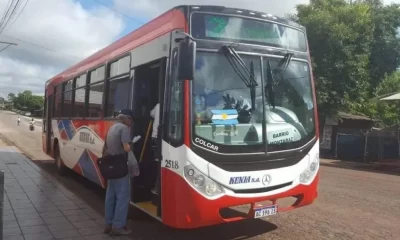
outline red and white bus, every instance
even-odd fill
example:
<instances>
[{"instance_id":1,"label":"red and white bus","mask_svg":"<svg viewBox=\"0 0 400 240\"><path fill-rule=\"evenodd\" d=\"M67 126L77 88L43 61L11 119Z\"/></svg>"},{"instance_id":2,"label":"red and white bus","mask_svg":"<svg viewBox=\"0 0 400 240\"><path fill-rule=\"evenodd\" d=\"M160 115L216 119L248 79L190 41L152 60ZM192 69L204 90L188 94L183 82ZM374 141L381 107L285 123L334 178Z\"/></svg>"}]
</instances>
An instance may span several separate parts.
<instances>
[{"instance_id":1,"label":"red and white bus","mask_svg":"<svg viewBox=\"0 0 400 240\"><path fill-rule=\"evenodd\" d=\"M113 118L122 108L131 108L135 113L137 119L132 129L132 136L141 135L141 139L135 144L134 152L140 162L141 175L133 179L131 203L169 226L177 228L193 228L250 218L259 218L311 204L316 199L319 174L319 137L315 90L305 28L297 23L265 13L219 6L185 6L173 8L150 22L47 81L45 87L45 114L43 124L43 151L55 158L60 173L69 168L105 188L106 183L100 174L96 162L101 153L107 131L113 123ZM150 140L152 121L150 110L160 102L159 151L154 151ZM249 206L247 214L227 214L231 208L244 205ZM291 197L297 199L290 206L278 205L278 200ZM159 194L153 193L157 175L161 176ZM156 156L161 162L154 161Z\"/></svg>"}]
</instances>

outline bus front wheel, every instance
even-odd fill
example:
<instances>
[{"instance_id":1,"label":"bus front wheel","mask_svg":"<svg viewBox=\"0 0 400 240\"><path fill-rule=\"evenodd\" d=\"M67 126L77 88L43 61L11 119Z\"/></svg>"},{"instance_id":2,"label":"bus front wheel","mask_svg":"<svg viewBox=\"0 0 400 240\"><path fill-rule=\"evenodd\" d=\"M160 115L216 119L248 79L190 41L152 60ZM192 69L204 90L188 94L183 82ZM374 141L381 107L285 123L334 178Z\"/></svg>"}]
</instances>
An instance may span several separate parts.
<instances>
[{"instance_id":1,"label":"bus front wheel","mask_svg":"<svg viewBox=\"0 0 400 240\"><path fill-rule=\"evenodd\" d=\"M58 145L56 145L55 148L54 152L55 162L57 169L58 174L61 175L65 175L66 171L66 168L62 161L61 156L60 158L60 153Z\"/></svg>"}]
</instances>

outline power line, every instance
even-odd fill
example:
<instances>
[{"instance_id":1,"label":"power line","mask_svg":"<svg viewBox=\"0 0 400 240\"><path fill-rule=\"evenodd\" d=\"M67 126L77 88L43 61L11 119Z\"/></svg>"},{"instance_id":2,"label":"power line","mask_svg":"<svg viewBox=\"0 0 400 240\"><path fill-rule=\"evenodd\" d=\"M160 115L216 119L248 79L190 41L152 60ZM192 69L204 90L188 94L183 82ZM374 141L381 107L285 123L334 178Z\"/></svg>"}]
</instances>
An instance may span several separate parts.
<instances>
[{"instance_id":1,"label":"power line","mask_svg":"<svg viewBox=\"0 0 400 240\"><path fill-rule=\"evenodd\" d=\"M0 44L7 44L7 46L5 46L2 50L1 48L0 53L5 50L12 45L18 45L16 43L6 42L4 42L0 41Z\"/></svg>"},{"instance_id":2,"label":"power line","mask_svg":"<svg viewBox=\"0 0 400 240\"><path fill-rule=\"evenodd\" d=\"M137 19L123 13L117 10L116 9L109 6L97 0L92 0L95 2L109 9L114 11L127 18L129 18L141 24L143 24L145 23Z\"/></svg>"},{"instance_id":3,"label":"power line","mask_svg":"<svg viewBox=\"0 0 400 240\"><path fill-rule=\"evenodd\" d=\"M7 16L12 6L13 2L12 0L9 0L6 7L4 14L0 22L0 28L3 24L3 23Z\"/></svg>"},{"instance_id":4,"label":"power line","mask_svg":"<svg viewBox=\"0 0 400 240\"><path fill-rule=\"evenodd\" d=\"M21 42L26 43L39 48L56 53L61 54L75 58L80 60L83 58L81 57L80 57L73 55L57 51L53 49L42 46L35 43L33 43L29 41L23 40L9 35L3 34L1 35L6 36L12 38Z\"/></svg>"},{"instance_id":5,"label":"power line","mask_svg":"<svg viewBox=\"0 0 400 240\"><path fill-rule=\"evenodd\" d=\"M25 5L24 5L19 13L12 23L8 26L8 29L11 28L11 27L16 21L20 16L24 10L27 5L29 1L30 0L26 0Z\"/></svg>"},{"instance_id":6,"label":"power line","mask_svg":"<svg viewBox=\"0 0 400 240\"><path fill-rule=\"evenodd\" d=\"M17 0L12 11L9 16L7 20L5 20L5 23L1 26L0 27L0 33L5 29L10 20L11 18L12 20L13 14L14 16L16 12L19 7L21 2L19 1L21 0Z\"/></svg>"},{"instance_id":7,"label":"power line","mask_svg":"<svg viewBox=\"0 0 400 240\"><path fill-rule=\"evenodd\" d=\"M0 53L8 48L10 45L8 45L6 46L0 50Z\"/></svg>"},{"instance_id":8,"label":"power line","mask_svg":"<svg viewBox=\"0 0 400 240\"><path fill-rule=\"evenodd\" d=\"M16 9L18 9L18 8L20 4L20 0L17 0L16 5L15 3L14 8L10 14L9 14L10 10L13 6L14 1L10 0L9 1L8 5L7 3L8 8L0 21L0 33L4 30L5 30L7 24L15 13ZM61 54L75 58L80 60L83 58L77 56L65 53L60 52L53 49L42 46L35 43L17 38L3 33L2 35L5 36L12 38L21 42L29 44L38 48L39 48L56 53ZM134 20L138 22L139 23L144 24L144 23L137 19L123 13L119 11L96 0L92 0L95 2L105 7L122 15L126 17ZM14 24L21 14L25 8L29 1L30 0L27 0L21 11L20 11L18 15L14 20L8 27L10 27ZM0 52L5 50L9 45L0 51ZM2 24L6 21L7 21L6 24ZM9 16L7 20L7 15L9 15Z\"/></svg>"}]
</instances>

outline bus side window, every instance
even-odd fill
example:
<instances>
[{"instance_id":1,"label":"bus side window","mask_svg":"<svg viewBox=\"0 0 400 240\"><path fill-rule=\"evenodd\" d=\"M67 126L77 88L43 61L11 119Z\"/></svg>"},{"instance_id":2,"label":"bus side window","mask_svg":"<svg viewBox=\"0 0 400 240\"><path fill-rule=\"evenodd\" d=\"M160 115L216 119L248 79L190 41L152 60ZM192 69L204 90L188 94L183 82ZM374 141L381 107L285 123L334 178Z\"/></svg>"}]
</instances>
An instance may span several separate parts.
<instances>
[{"instance_id":1,"label":"bus side window","mask_svg":"<svg viewBox=\"0 0 400 240\"><path fill-rule=\"evenodd\" d=\"M169 138L174 141L178 141L182 140L183 118L183 82L178 80L177 75L177 49L175 49L173 53L172 70L171 78L170 83L171 84L169 95L170 95L169 110L169 124L168 128L169 134Z\"/></svg>"},{"instance_id":2,"label":"bus side window","mask_svg":"<svg viewBox=\"0 0 400 240\"><path fill-rule=\"evenodd\" d=\"M51 97L54 97L54 106L53 117L55 118L59 118L61 114L62 98L62 85L60 84L55 87L54 96Z\"/></svg>"}]
</instances>

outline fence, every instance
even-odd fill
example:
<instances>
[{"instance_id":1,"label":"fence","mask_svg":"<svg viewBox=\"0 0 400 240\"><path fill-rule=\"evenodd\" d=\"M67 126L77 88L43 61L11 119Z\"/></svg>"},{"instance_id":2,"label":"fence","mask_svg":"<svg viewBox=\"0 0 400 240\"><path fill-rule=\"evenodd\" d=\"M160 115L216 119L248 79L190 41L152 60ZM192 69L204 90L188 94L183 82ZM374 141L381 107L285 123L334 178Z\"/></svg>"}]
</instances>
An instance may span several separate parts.
<instances>
[{"instance_id":1,"label":"fence","mask_svg":"<svg viewBox=\"0 0 400 240\"><path fill-rule=\"evenodd\" d=\"M400 159L400 153L399 146L400 148L399 131L387 130L372 130L370 131L354 129L340 129L339 127L336 140L336 157L343 160L363 162L380 162L391 161Z\"/></svg>"}]
</instances>

